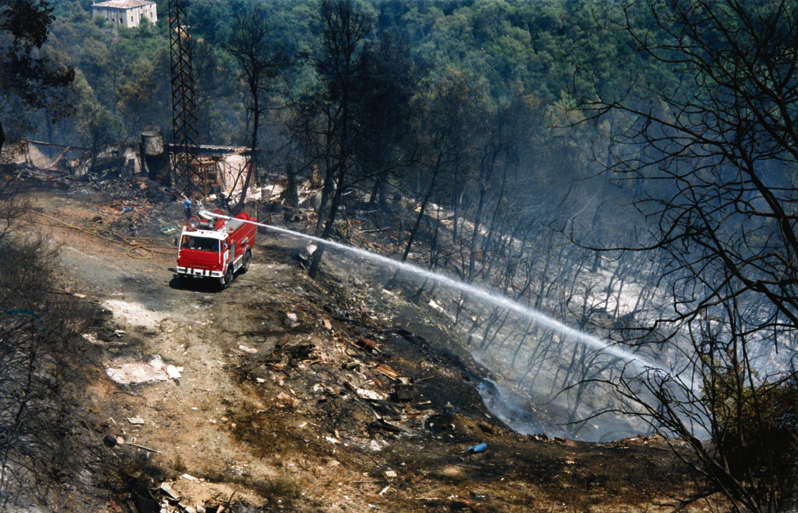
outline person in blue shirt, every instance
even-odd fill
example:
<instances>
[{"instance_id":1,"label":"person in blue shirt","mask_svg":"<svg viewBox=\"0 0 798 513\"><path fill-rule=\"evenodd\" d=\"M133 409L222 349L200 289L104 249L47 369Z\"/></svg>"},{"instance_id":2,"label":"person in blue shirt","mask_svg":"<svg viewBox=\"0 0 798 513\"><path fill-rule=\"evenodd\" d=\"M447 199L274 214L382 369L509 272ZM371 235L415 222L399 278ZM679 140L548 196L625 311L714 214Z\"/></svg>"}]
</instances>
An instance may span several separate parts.
<instances>
[{"instance_id":1,"label":"person in blue shirt","mask_svg":"<svg viewBox=\"0 0 798 513\"><path fill-rule=\"evenodd\" d=\"M191 209L192 205L192 201L190 197L186 197L184 200L184 207L185 213L187 220L192 214Z\"/></svg>"}]
</instances>

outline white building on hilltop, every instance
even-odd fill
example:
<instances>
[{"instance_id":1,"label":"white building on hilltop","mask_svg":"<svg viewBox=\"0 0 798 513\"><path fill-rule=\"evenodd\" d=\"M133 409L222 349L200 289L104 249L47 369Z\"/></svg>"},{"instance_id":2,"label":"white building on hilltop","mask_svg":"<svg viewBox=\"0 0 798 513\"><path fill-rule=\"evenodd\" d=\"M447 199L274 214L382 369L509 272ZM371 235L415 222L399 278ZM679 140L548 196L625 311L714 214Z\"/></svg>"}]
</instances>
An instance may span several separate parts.
<instances>
[{"instance_id":1,"label":"white building on hilltop","mask_svg":"<svg viewBox=\"0 0 798 513\"><path fill-rule=\"evenodd\" d=\"M109 0L104 2L98 3L92 5L92 17L101 16L114 25L123 26L130 28L136 27L140 24L142 17L146 17L152 23L157 23L157 15L155 2L147 0Z\"/></svg>"}]
</instances>

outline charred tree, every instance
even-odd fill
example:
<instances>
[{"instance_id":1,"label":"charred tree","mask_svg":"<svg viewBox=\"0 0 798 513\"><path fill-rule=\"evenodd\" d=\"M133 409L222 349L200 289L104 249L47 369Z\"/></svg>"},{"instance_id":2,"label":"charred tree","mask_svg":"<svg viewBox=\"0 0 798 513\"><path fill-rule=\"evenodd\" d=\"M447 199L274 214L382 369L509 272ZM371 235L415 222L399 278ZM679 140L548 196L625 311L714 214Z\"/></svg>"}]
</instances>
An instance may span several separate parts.
<instances>
[{"instance_id":1,"label":"charred tree","mask_svg":"<svg viewBox=\"0 0 798 513\"><path fill-rule=\"evenodd\" d=\"M239 78L245 86L249 94L249 100L246 107L251 117L251 153L249 167L239 202L234 206L234 210L242 209L248 189L254 182L259 183L261 178L258 173L259 130L262 124L262 117L269 109L269 96L276 92L276 79L291 64L291 60L276 37L268 21L266 9L263 5L256 4L239 12L228 37L223 46L235 59L240 69Z\"/></svg>"},{"instance_id":2,"label":"charred tree","mask_svg":"<svg viewBox=\"0 0 798 513\"><path fill-rule=\"evenodd\" d=\"M324 163L324 183L316 231L317 236L326 239L331 236L343 193L347 188L350 171L357 165L354 144L359 128L359 107L363 92L358 82L363 70L363 48L365 39L371 28L371 23L367 15L358 9L353 0L323 0L320 7L321 43L315 59L315 66L320 79L319 88L305 95L298 106L300 122L296 125L316 151L316 157ZM310 277L316 277L324 250L322 245L314 252L309 272Z\"/></svg>"},{"instance_id":3,"label":"charred tree","mask_svg":"<svg viewBox=\"0 0 798 513\"><path fill-rule=\"evenodd\" d=\"M625 30L647 59L676 78L653 87L633 87L616 99L599 90L581 105L589 120L611 115L615 118L610 171L616 177L640 185L642 194L636 206L650 220L651 233L622 249L651 252L665 263L659 284L674 296L670 313L661 312L652 326L670 334L670 341L683 355L683 366L690 378L654 370L638 374L637 386L627 375L611 382L630 412L642 416L660 433L686 439L700 463L695 467L706 479L706 492L726 495L735 510L766 512L793 510L798 502L798 447L794 444L798 423L793 415L776 413L795 392L796 373L791 361L777 356L798 349L798 241L794 171L798 161L798 69L794 63L798 35L798 13L793 2L715 2L703 0L648 1L643 13L630 3L619 19L610 20L613 29ZM755 362L764 357L772 364L762 367ZM709 435L714 449L700 438Z\"/></svg>"}]
</instances>

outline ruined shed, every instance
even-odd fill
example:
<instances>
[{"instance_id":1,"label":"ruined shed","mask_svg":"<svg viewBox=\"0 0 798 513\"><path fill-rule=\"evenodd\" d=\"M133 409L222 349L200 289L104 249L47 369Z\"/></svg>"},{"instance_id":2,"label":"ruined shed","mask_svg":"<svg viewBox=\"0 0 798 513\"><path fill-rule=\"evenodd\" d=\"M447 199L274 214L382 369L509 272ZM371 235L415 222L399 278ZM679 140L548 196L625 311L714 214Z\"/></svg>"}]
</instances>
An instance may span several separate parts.
<instances>
[{"instance_id":1,"label":"ruined shed","mask_svg":"<svg viewBox=\"0 0 798 513\"><path fill-rule=\"evenodd\" d=\"M196 189L206 195L214 193L223 194L227 197L235 196L240 193L248 174L250 162L250 148L225 146L203 145L199 147L199 155L194 162L190 177ZM174 152L183 148L177 148L172 144L165 144L159 134L147 132L142 134L141 152L142 158L150 179L165 183L173 184L175 180L174 159Z\"/></svg>"}]
</instances>

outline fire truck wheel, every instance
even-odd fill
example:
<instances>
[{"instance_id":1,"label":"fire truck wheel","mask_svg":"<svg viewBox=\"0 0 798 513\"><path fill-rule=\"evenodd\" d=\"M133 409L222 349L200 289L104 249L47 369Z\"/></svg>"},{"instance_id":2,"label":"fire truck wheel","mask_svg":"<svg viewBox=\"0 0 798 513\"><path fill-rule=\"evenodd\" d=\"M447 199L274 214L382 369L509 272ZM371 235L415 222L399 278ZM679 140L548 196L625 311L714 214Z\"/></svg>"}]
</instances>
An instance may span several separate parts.
<instances>
[{"instance_id":1,"label":"fire truck wheel","mask_svg":"<svg viewBox=\"0 0 798 513\"><path fill-rule=\"evenodd\" d=\"M232 267L228 266L224 276L221 280L221 287L223 290L229 287L233 280L233 274Z\"/></svg>"},{"instance_id":2,"label":"fire truck wheel","mask_svg":"<svg viewBox=\"0 0 798 513\"><path fill-rule=\"evenodd\" d=\"M248 271L251 259L251 252L248 248L244 255L241 267L240 268L240 273L243 274L247 272Z\"/></svg>"}]
</instances>

